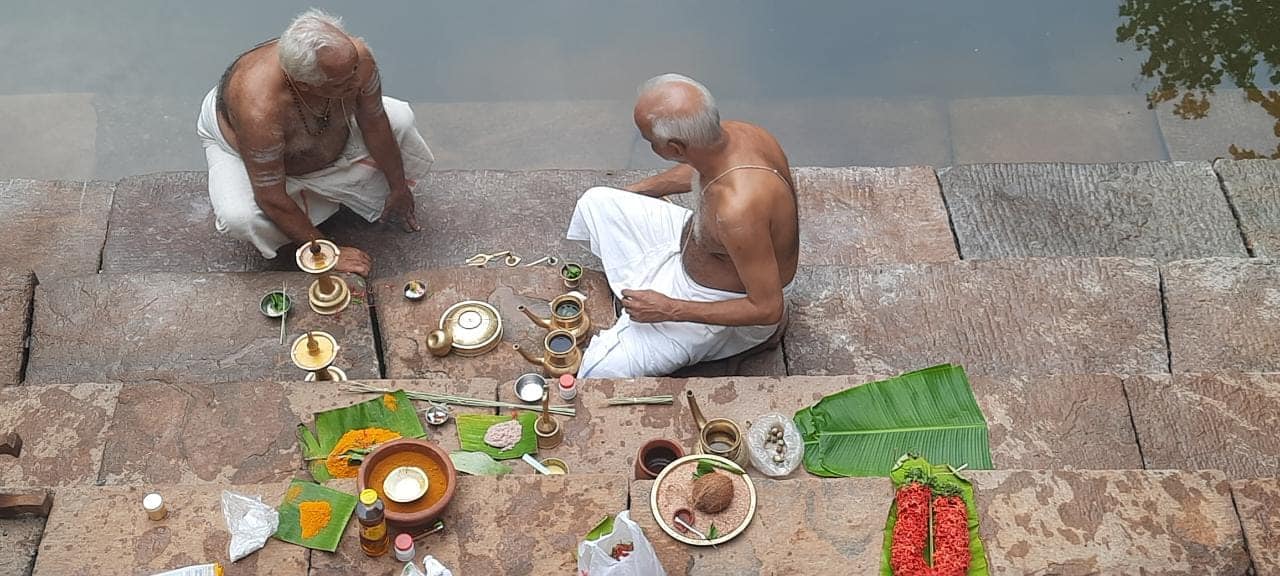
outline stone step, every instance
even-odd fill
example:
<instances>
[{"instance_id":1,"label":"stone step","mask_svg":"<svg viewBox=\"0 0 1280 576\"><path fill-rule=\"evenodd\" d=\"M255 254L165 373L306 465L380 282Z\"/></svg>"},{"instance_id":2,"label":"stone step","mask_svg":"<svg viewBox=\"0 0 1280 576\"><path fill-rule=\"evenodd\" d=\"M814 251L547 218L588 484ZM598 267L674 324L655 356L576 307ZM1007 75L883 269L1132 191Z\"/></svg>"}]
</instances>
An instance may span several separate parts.
<instances>
[{"instance_id":1,"label":"stone step","mask_svg":"<svg viewBox=\"0 0 1280 576\"><path fill-rule=\"evenodd\" d=\"M499 478L460 477L455 498L443 517L447 529L423 542L427 551L461 574L561 574L575 569L574 550L588 530L603 517L629 508L669 574L828 573L872 574L878 571L884 535L884 521L894 494L886 478L755 480L758 506L751 526L738 538L714 548L696 548L677 543L660 531L649 509L652 481L630 481L624 475L584 475L569 477L522 476ZM1009 470L966 474L975 486L986 558L994 574L1064 573L1227 574L1250 574L1250 551L1259 574L1274 568L1274 548L1261 530L1273 529L1261 507L1275 504L1276 480L1231 484L1217 472ZM219 500L223 489L260 497L271 506L284 499L288 481L254 484L69 487L54 490L54 506L40 543L34 574L42 576L89 573L105 576L151 573L195 563L222 561L229 575L380 575L394 573L400 565L387 556L370 560L360 552L352 519L336 553L312 551L271 539L262 550L235 564L227 563L228 536L221 517ZM144 493L158 490L168 502L169 516L163 521L149 521L139 506ZM335 488L354 492L354 482L333 482ZM1233 492L1245 505L1239 517L1233 504Z\"/></svg>"},{"instance_id":2,"label":"stone step","mask_svg":"<svg viewBox=\"0 0 1280 576\"><path fill-rule=\"evenodd\" d=\"M33 275L0 271L0 387L21 382L27 337L30 324L30 308L34 285Z\"/></svg>"},{"instance_id":3,"label":"stone step","mask_svg":"<svg viewBox=\"0 0 1280 576\"><path fill-rule=\"evenodd\" d=\"M353 275L346 278L354 295L350 307L333 317L323 317L307 307L305 292L311 280L302 272L248 274L144 273L80 276L41 284L35 289L31 348L25 382L32 384L96 382L214 382L260 380L301 380L305 374L291 363L287 346L307 330L323 330L332 333L341 345L335 364L353 378L375 378L381 375L362 281ZM284 345L280 343L280 323L263 315L258 306L263 295L286 286L293 299Z\"/></svg>"},{"instance_id":4,"label":"stone step","mask_svg":"<svg viewBox=\"0 0 1280 576\"><path fill-rule=\"evenodd\" d=\"M0 230L0 240L5 248L0 253L0 269L20 273L33 271L42 279L71 275L96 273L99 269L103 240L106 234L115 185L107 182L10 179L0 179L0 220L6 224Z\"/></svg>"},{"instance_id":5,"label":"stone step","mask_svg":"<svg viewBox=\"0 0 1280 576\"><path fill-rule=\"evenodd\" d=\"M1246 253L1232 212L1210 162L1160 162L1133 164L986 164L954 167L942 171L940 178L963 256L968 259L1119 256L1156 259L1162 261L1215 256L1245 257Z\"/></svg>"},{"instance_id":6,"label":"stone step","mask_svg":"<svg viewBox=\"0 0 1280 576\"><path fill-rule=\"evenodd\" d=\"M407 235L397 228L371 224L345 210L322 228L340 242L366 250L375 259L375 277L397 275L414 269L458 266L475 253L511 250L529 259L549 255L575 259L594 266L598 261L581 246L563 238L578 195L594 185L621 186L653 173L649 171L548 170L517 172L491 171L434 171L418 189L418 220L424 231ZM955 260L956 254L936 177L929 167L901 168L797 168L794 173L802 217L802 264L849 264ZM103 270L111 272L160 271L194 272L290 269L291 257L265 261L253 248L216 232L207 194L207 175L196 172L174 172L127 178L117 184L117 200L103 256ZM689 207L692 200L677 196L678 202Z\"/></svg>"},{"instance_id":7,"label":"stone step","mask_svg":"<svg viewBox=\"0 0 1280 576\"><path fill-rule=\"evenodd\" d=\"M1215 163L1215 167L1239 221L1241 230L1251 255L1261 257L1280 258L1280 163L1267 160L1231 161L1221 160ZM1268 129L1268 140L1274 138Z\"/></svg>"},{"instance_id":8,"label":"stone step","mask_svg":"<svg viewBox=\"0 0 1280 576\"><path fill-rule=\"evenodd\" d=\"M796 279L791 324L784 342L789 374L893 374L945 362L964 365L971 374L1088 373L1147 373L1168 371L1160 298L1159 271L1151 261L1104 258L1003 260L858 267L814 267L803 269Z\"/></svg>"},{"instance_id":9,"label":"stone step","mask_svg":"<svg viewBox=\"0 0 1280 576\"><path fill-rule=\"evenodd\" d=\"M1173 263L1163 268L1163 288L1172 371L1178 372L1256 371L1261 372L1280 371L1280 287L1280 261L1263 259L1205 259Z\"/></svg>"}]
</instances>

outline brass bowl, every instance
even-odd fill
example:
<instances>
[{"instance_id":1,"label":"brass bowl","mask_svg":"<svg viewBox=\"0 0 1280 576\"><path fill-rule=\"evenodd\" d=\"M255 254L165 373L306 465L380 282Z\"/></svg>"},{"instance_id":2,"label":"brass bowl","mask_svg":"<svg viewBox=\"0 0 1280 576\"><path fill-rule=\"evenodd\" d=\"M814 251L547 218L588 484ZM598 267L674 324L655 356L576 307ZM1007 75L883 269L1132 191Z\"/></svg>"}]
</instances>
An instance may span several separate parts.
<instances>
[{"instance_id":1,"label":"brass bowl","mask_svg":"<svg viewBox=\"0 0 1280 576\"><path fill-rule=\"evenodd\" d=\"M498 309L487 302L470 300L457 303L447 309L441 317L439 328L451 337L453 351L462 356L478 356L490 351L500 343L502 334L502 321Z\"/></svg>"}]
</instances>

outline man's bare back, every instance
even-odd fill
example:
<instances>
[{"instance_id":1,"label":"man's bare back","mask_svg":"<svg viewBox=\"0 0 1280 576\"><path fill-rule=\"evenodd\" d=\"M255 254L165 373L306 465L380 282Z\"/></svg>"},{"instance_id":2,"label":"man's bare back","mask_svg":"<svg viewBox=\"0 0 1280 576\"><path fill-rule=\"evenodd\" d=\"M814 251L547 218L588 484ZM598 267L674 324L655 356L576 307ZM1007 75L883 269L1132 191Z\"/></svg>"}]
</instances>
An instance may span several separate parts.
<instances>
[{"instance_id":1,"label":"man's bare back","mask_svg":"<svg viewBox=\"0 0 1280 576\"><path fill-rule=\"evenodd\" d=\"M356 98L354 94L328 102L318 98L309 98L299 101L280 66L276 41L269 41L243 54L228 69L222 80L219 95L221 101L219 125L231 146L245 156L239 141L243 131L251 138L261 131L270 139L284 138L283 156L286 175L301 175L324 168L339 158L350 136L348 119L356 112ZM361 56L359 68L374 70L374 60L363 43L353 38ZM250 151L251 154L270 154L271 151ZM267 123L253 121L265 118L275 119ZM327 108L328 120L323 119Z\"/></svg>"},{"instance_id":2,"label":"man's bare back","mask_svg":"<svg viewBox=\"0 0 1280 576\"><path fill-rule=\"evenodd\" d=\"M776 140L762 128L743 122L727 121L722 123L726 138L730 144L716 163L717 173L695 174L697 179L693 188L698 194L698 207L682 234L683 262L687 273L701 285L726 291L745 292L745 284L722 239L725 232L734 229L745 229L754 234L769 234L781 286L786 286L794 277L798 263L799 229L796 197L787 158ZM714 184L706 185L718 177Z\"/></svg>"}]
</instances>

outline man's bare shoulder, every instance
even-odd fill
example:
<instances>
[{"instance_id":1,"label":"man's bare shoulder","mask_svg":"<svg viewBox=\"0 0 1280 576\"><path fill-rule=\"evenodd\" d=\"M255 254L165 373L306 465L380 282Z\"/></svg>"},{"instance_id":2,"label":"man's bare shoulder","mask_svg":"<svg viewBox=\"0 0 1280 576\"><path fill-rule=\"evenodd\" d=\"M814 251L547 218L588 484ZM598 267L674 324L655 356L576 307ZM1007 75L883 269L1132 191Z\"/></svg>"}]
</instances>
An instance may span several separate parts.
<instances>
[{"instance_id":1,"label":"man's bare shoulder","mask_svg":"<svg viewBox=\"0 0 1280 576\"><path fill-rule=\"evenodd\" d=\"M268 60L258 57L249 62L242 62L231 80L226 97L227 104L242 129L253 130L260 122L278 120L283 109L289 104L284 89L284 75L278 65L271 65L275 58Z\"/></svg>"}]
</instances>

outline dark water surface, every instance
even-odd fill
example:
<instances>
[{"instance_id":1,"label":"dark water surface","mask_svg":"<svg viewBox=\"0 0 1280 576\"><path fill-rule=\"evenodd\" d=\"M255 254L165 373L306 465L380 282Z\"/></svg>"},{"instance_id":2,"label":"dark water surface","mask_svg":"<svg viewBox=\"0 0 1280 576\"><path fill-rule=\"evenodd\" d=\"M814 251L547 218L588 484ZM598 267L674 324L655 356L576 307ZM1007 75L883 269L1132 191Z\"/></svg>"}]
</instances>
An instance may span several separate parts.
<instances>
[{"instance_id":1,"label":"dark water surface","mask_svg":"<svg viewBox=\"0 0 1280 576\"><path fill-rule=\"evenodd\" d=\"M344 17L349 31L365 38L378 55L387 94L416 103L518 103L540 111L537 102L630 101L639 82L654 74L678 70L704 81L731 112L776 117L772 122L817 126L786 138L815 140L793 147L796 163L945 163L983 156L956 148L971 145L964 111L977 99L1057 96L1069 99L990 100L996 112L1012 111L998 138L1013 137L1026 114L1064 115L1064 123L1099 112L1099 103L1070 97L1131 97L1139 106L1124 115L1149 114L1157 143L1161 127L1145 103L1167 103L1179 121L1214 116L1209 90L1234 90L1249 123L1280 116L1280 99L1271 93L1280 46L1280 20L1276 1L1081 0L749 1L596 1L578 0L445 2L419 0L378 2L320 1L315 4ZM198 146L191 127L200 99L238 52L277 34L305 4L235 0L200 2L54 0L49 2L5 2L0 34L5 73L0 76L0 94L91 93L97 114L98 174L151 168L200 167ZM506 159L467 152L457 163L480 167L503 164ZM1238 155L1275 153L1275 141L1239 145ZM899 108L904 102L923 102L938 109L936 121L927 123L919 109ZM437 148L468 134L441 134L427 138ZM876 134L872 141L843 140L840 131ZM827 114L852 123L823 132ZM140 143L154 147L148 159L127 152ZM998 155L1000 141L973 144ZM1157 146L1149 155L1181 155ZM823 152L842 145L850 150L844 155ZM574 122L573 114L553 118L558 123ZM605 164L636 164L626 158ZM936 138L934 148L918 144Z\"/></svg>"}]
</instances>

